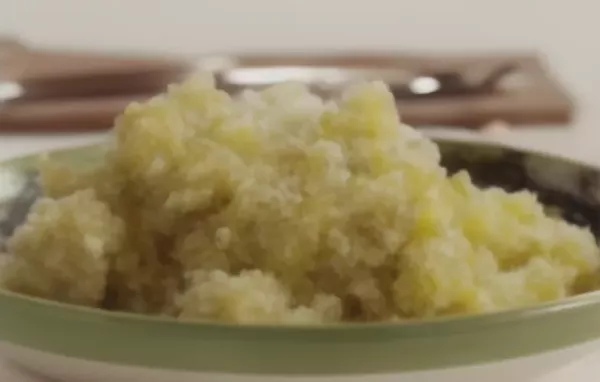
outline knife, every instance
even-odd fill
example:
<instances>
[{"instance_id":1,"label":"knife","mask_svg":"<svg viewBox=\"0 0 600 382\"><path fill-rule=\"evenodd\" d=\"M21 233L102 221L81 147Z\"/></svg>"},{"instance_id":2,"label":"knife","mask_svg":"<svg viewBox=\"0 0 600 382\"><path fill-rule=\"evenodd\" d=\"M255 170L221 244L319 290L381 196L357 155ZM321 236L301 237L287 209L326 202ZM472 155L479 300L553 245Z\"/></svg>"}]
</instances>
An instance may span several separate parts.
<instances>
[{"instance_id":1,"label":"knife","mask_svg":"<svg viewBox=\"0 0 600 382\"><path fill-rule=\"evenodd\" d=\"M26 78L0 81L0 104L15 103L23 103L47 100L86 98L158 93L164 91L169 84L181 81L191 74L195 70L190 65L183 63L179 65L173 65L151 68L143 68L139 70L128 70L70 75L31 77Z\"/></svg>"},{"instance_id":2,"label":"knife","mask_svg":"<svg viewBox=\"0 0 600 382\"><path fill-rule=\"evenodd\" d=\"M137 71L117 71L66 76L53 76L26 78L19 81L0 81L0 131L8 129L21 131L39 130L46 126L67 130L96 129L110 128L114 118L131 102L143 99L162 91L171 83L180 81L194 72L194 65L181 63L177 65L149 68ZM496 67L482 82L470 83L458 72L435 72L416 75L401 69L314 67L256 67L236 68L215 73L219 87L233 93L248 88L259 88L287 81L298 81L306 84L315 92L325 97L334 97L346 83L357 80L382 80L388 83L393 94L399 100L449 96L471 96L493 92L498 82L516 68L511 63Z\"/></svg>"},{"instance_id":3,"label":"knife","mask_svg":"<svg viewBox=\"0 0 600 382\"><path fill-rule=\"evenodd\" d=\"M249 88L260 88L278 83L289 81L304 83L317 93L327 97L337 94L344 84L355 81L368 81L379 80L387 83L397 100L426 99L432 97L451 97L483 95L493 93L504 78L519 69L515 63L507 62L492 68L483 78L475 81L469 81L460 71L436 71L415 73L401 68L360 68L293 66L242 67L219 71L215 73L219 86L230 92L235 92Z\"/></svg>"}]
</instances>

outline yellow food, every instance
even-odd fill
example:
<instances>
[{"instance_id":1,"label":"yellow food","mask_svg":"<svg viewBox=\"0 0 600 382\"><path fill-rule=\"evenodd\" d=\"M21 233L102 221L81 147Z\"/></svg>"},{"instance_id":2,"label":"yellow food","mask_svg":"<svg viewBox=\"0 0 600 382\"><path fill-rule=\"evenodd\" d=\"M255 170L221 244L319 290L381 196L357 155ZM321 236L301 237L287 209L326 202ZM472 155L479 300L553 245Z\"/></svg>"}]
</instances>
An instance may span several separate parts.
<instances>
[{"instance_id":1,"label":"yellow food","mask_svg":"<svg viewBox=\"0 0 600 382\"><path fill-rule=\"evenodd\" d=\"M15 255L3 270L3 282L8 288L21 292L71 303L94 306L100 304L104 299L109 269L110 255L116 253L123 244L125 228L121 220L111 213L107 205L97 200L94 190L89 189L76 192L59 200L43 199L37 202L30 213L27 223L18 229L10 241L10 250Z\"/></svg>"},{"instance_id":2,"label":"yellow food","mask_svg":"<svg viewBox=\"0 0 600 382\"><path fill-rule=\"evenodd\" d=\"M188 320L212 320L239 323L317 324L330 322L400 320L504 310L562 298L594 289L600 264L600 252L591 232L547 215L535 196L529 192L509 193L496 188L477 189L465 171L449 177L439 163L440 155L435 144L399 121L393 96L381 82L350 85L337 102L326 102L298 84L281 84L259 92L247 91L234 98L216 89L211 76L200 76L178 85L147 102L130 105L116 121L114 141L102 166L82 172L60 163L46 162L41 166L43 186L48 197L37 204L27 221L8 243L13 259L2 272L5 288L57 300L112 309L173 316Z\"/></svg>"}]
</instances>

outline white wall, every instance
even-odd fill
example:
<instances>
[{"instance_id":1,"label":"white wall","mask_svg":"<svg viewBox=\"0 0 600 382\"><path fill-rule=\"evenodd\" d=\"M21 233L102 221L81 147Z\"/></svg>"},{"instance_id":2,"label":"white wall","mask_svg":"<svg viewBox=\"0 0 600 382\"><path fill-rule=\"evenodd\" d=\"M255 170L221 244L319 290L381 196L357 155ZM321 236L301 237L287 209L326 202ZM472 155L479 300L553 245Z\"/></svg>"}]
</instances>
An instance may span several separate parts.
<instances>
[{"instance_id":1,"label":"white wall","mask_svg":"<svg viewBox=\"0 0 600 382\"><path fill-rule=\"evenodd\" d=\"M448 47L484 48L501 46L533 46L558 40L562 42L573 41L574 36L591 32L597 7L594 0L306 0L155 0L157 5L149 6L152 0L0 0L0 31L19 34L34 41L55 44L102 47L152 48L159 47L174 50L196 51L229 48L233 49L246 48L366 47L383 48L436 46L442 43Z\"/></svg>"}]
</instances>

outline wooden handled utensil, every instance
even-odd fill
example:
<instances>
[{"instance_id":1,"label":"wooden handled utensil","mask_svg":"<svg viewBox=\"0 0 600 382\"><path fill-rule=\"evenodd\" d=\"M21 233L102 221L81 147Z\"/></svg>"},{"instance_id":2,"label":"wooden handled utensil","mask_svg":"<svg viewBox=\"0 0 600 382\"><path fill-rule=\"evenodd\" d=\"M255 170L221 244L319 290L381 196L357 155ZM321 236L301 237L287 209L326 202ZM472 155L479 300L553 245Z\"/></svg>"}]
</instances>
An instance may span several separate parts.
<instances>
[{"instance_id":1,"label":"wooden handled utensil","mask_svg":"<svg viewBox=\"0 0 600 382\"><path fill-rule=\"evenodd\" d=\"M232 55L225 58L226 65L211 67L221 88L232 93L247 87L259 88L283 81L301 81L325 96L336 94L344 83L357 80L381 80L388 83L397 101L403 121L416 126L439 125L477 128L495 120L505 120L513 125L564 124L571 120L574 105L566 93L551 76L537 56L512 54L465 56L355 53L357 54L324 56L314 55ZM114 119L128 103L145 99L164 90L169 83L178 82L204 65L211 57L196 59L113 55L37 50L26 47L13 40L0 38L0 132L43 131L109 129ZM519 86L506 86L515 75L522 80Z\"/></svg>"}]
</instances>

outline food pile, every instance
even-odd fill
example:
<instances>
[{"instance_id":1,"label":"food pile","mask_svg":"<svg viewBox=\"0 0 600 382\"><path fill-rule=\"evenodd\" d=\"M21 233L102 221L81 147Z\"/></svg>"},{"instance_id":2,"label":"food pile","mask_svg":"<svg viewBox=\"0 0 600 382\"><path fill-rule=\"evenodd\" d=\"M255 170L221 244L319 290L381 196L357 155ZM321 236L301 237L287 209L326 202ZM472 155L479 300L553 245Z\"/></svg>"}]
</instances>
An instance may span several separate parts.
<instances>
[{"instance_id":1,"label":"food pile","mask_svg":"<svg viewBox=\"0 0 600 382\"><path fill-rule=\"evenodd\" d=\"M68 164L45 159L40 166L45 197L36 203L27 221L8 242L12 259L1 271L4 288L25 294L68 303L184 319L253 324L308 324L422 319L442 315L479 313L516 308L582 293L597 287L600 253L592 233L547 214L532 192L509 193L497 188L479 189L464 171L451 176L439 165L440 155L434 143L400 122L393 96L382 82L349 85L338 101L324 101L300 84L288 83L231 96L217 89L211 76L197 76L144 103L132 103L115 122L114 139L101 166L83 170Z\"/></svg>"}]
</instances>

